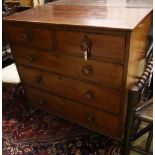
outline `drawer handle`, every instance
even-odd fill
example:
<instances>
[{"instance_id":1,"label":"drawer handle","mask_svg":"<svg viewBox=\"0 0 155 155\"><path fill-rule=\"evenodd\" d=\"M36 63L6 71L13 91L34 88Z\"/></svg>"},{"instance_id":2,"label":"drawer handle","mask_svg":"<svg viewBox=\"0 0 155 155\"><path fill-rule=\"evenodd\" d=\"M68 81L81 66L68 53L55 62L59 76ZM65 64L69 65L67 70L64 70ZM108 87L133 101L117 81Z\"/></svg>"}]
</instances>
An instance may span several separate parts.
<instances>
[{"instance_id":1,"label":"drawer handle","mask_svg":"<svg viewBox=\"0 0 155 155\"><path fill-rule=\"evenodd\" d=\"M21 38L25 41L30 41L31 39L31 34L29 30L25 30L25 31L21 36Z\"/></svg>"},{"instance_id":2,"label":"drawer handle","mask_svg":"<svg viewBox=\"0 0 155 155\"><path fill-rule=\"evenodd\" d=\"M24 41L27 41L28 40L28 36L26 34L22 34L21 36Z\"/></svg>"},{"instance_id":3,"label":"drawer handle","mask_svg":"<svg viewBox=\"0 0 155 155\"><path fill-rule=\"evenodd\" d=\"M82 73L86 76L90 75L92 73L93 69L91 66L86 66L82 69Z\"/></svg>"},{"instance_id":4,"label":"drawer handle","mask_svg":"<svg viewBox=\"0 0 155 155\"><path fill-rule=\"evenodd\" d=\"M88 122L94 122L95 120L95 116L92 114L88 115L87 118Z\"/></svg>"},{"instance_id":5,"label":"drawer handle","mask_svg":"<svg viewBox=\"0 0 155 155\"><path fill-rule=\"evenodd\" d=\"M41 105L45 105L46 104L46 100L44 99L40 99L39 102Z\"/></svg>"},{"instance_id":6,"label":"drawer handle","mask_svg":"<svg viewBox=\"0 0 155 155\"><path fill-rule=\"evenodd\" d=\"M28 56L28 61L31 63L35 61L35 57L33 56Z\"/></svg>"},{"instance_id":7,"label":"drawer handle","mask_svg":"<svg viewBox=\"0 0 155 155\"><path fill-rule=\"evenodd\" d=\"M82 41L81 45L81 49L84 55L84 60L86 60L87 62L88 57L90 54L90 42L87 37L86 35L84 41Z\"/></svg>"},{"instance_id":8,"label":"drawer handle","mask_svg":"<svg viewBox=\"0 0 155 155\"><path fill-rule=\"evenodd\" d=\"M92 91L87 91L85 95L86 99L92 100L94 97L94 92Z\"/></svg>"},{"instance_id":9,"label":"drawer handle","mask_svg":"<svg viewBox=\"0 0 155 155\"><path fill-rule=\"evenodd\" d=\"M37 85L38 84L42 81L42 77L39 75L40 76L36 76L34 79L34 81Z\"/></svg>"}]
</instances>

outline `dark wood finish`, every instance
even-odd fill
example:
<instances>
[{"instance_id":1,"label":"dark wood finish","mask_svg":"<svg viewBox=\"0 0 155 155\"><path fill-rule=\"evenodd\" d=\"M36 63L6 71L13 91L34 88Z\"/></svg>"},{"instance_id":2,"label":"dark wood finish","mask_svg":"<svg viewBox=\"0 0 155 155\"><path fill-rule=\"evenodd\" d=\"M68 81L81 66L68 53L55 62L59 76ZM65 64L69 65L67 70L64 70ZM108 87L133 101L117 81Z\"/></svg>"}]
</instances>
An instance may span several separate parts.
<instances>
[{"instance_id":1,"label":"dark wood finish","mask_svg":"<svg viewBox=\"0 0 155 155\"><path fill-rule=\"evenodd\" d=\"M146 131L150 130L150 133L146 147L146 150L148 151L148 147L150 147L152 133L153 121L152 115L153 109L151 104L153 101L153 100L149 98L152 98L152 96L150 92L149 83L151 79L150 78L152 77L153 63L152 65L153 58L152 60L153 54L153 50L152 50L150 55L147 58L147 63L144 71L142 75L135 85L134 85L129 89L128 104L127 112L126 125L124 139L124 143L125 145L123 146L124 152L126 155L130 154L131 142L136 139L143 135ZM139 131L138 129L136 134L134 131L135 118L136 120L137 118L141 121L146 122L149 124L144 128L140 130ZM148 152L144 151L143 150L141 151L146 153L144 154L148 154ZM146 77L144 81L143 75L145 75ZM146 74L146 70L147 72L147 76ZM138 149L140 151L142 150L140 148L140 150ZM149 71L147 71L148 70L149 68Z\"/></svg>"},{"instance_id":2,"label":"dark wood finish","mask_svg":"<svg viewBox=\"0 0 155 155\"><path fill-rule=\"evenodd\" d=\"M57 52L50 52L37 50L33 49L16 47L12 46L14 51L17 51L13 54L16 58L18 64L23 64L28 66L35 67L43 69L54 72L59 74L73 77L79 79L89 80L89 81L97 83L97 84L112 87L118 88L121 87L123 73L123 69L122 65L103 62L88 60L86 61L82 58L73 57L60 54Z\"/></svg>"},{"instance_id":3,"label":"dark wood finish","mask_svg":"<svg viewBox=\"0 0 155 155\"><path fill-rule=\"evenodd\" d=\"M97 131L101 132L105 131L105 134L111 135L115 137L116 137L119 135L121 135L119 128L119 119L117 116L111 115L102 111L91 108L87 106L70 101L63 98L58 97L53 95L48 94L33 88L25 86L25 88L26 92L30 92L31 93L27 93L29 99L31 103L32 104L40 108L53 113L64 118L68 119L81 124Z\"/></svg>"},{"instance_id":4,"label":"dark wood finish","mask_svg":"<svg viewBox=\"0 0 155 155\"><path fill-rule=\"evenodd\" d=\"M146 145L145 150L149 155L151 145L153 138L153 125L149 133ZM153 112L153 107L152 110Z\"/></svg>"},{"instance_id":5,"label":"dark wood finish","mask_svg":"<svg viewBox=\"0 0 155 155\"><path fill-rule=\"evenodd\" d=\"M94 85L82 82L72 79L65 77L60 75L52 74L38 70L32 69L26 67L20 66L18 66L19 72L21 73L21 77L23 82L28 85L42 90L47 91L56 95L60 96L86 104L95 108L101 109L110 113L117 114L119 114L120 110L121 100L121 92L117 90L110 89L102 87L98 87Z\"/></svg>"},{"instance_id":6,"label":"dark wood finish","mask_svg":"<svg viewBox=\"0 0 155 155\"><path fill-rule=\"evenodd\" d=\"M152 104L150 105L149 105L146 107L138 111L136 114L137 117L146 122L153 122L153 104Z\"/></svg>"},{"instance_id":7,"label":"dark wood finish","mask_svg":"<svg viewBox=\"0 0 155 155\"><path fill-rule=\"evenodd\" d=\"M135 83L142 74L145 64L145 53L152 12L152 1L130 1L122 0L118 1L100 0L94 1L66 0L56 2L38 7L7 17L3 19L5 31L7 35L23 84L36 88L34 89L28 87L26 91L28 98L32 104L37 100L37 107L45 108L38 103L38 94L45 96L48 100L48 112L56 111L57 115L61 115L67 119L71 119L89 128L120 140L123 138L124 128L126 119L128 88ZM21 35L24 29L29 30L22 36L26 41L21 40ZM86 119L87 109L90 113L86 123ZM94 122L94 114L96 123L89 125L89 122ZM49 95L49 92L58 96ZM61 100L65 97L65 103ZM44 105L44 100L40 102ZM45 92L39 91L39 89ZM54 101L58 103L57 105Z\"/></svg>"}]
</instances>

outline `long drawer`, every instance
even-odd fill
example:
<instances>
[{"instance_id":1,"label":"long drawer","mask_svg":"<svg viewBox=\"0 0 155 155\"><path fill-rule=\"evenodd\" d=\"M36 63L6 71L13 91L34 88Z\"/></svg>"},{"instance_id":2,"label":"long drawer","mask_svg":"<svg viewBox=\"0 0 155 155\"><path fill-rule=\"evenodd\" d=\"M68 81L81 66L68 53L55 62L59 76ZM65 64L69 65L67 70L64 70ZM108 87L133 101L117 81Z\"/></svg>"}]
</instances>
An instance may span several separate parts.
<instances>
[{"instance_id":1,"label":"long drawer","mask_svg":"<svg viewBox=\"0 0 155 155\"><path fill-rule=\"evenodd\" d=\"M122 35L113 35L107 34L109 35L82 32L57 30L56 32L57 46L59 51L66 54L73 55L77 56L84 57L84 51L87 50L88 50L88 58L91 58L99 60L103 60L105 59L110 60L110 59L114 61L122 62L124 61L125 43L125 37Z\"/></svg>"},{"instance_id":2,"label":"long drawer","mask_svg":"<svg viewBox=\"0 0 155 155\"><path fill-rule=\"evenodd\" d=\"M31 104L44 110L57 115L81 124L82 125L95 130L96 131L109 135L116 138L120 138L121 134L121 127L119 121L119 117L106 113L102 111L91 108L84 105L79 104L75 102L72 102L63 98L57 97L53 95L48 94L33 88L25 86L25 91L26 89L28 99Z\"/></svg>"},{"instance_id":3,"label":"long drawer","mask_svg":"<svg viewBox=\"0 0 155 155\"><path fill-rule=\"evenodd\" d=\"M22 81L22 82L28 85L57 95L60 96L86 104L95 108L97 108L101 109L110 113L117 114L120 112L121 100L121 93L119 90L115 90L106 88L98 87L94 85L65 77L60 75L52 74L51 73L30 68L21 66L18 66L18 71L19 69Z\"/></svg>"},{"instance_id":4,"label":"long drawer","mask_svg":"<svg viewBox=\"0 0 155 155\"><path fill-rule=\"evenodd\" d=\"M64 75L70 76L76 78L85 80L96 83L100 85L108 86L118 88L120 88L122 85L123 69L122 65L103 62L94 61L90 60L85 61L84 59L70 56L63 55L57 52L52 52L42 51L34 49L15 47L13 47L13 53L17 63L20 64L24 64L29 66L36 67L55 72Z\"/></svg>"},{"instance_id":5,"label":"long drawer","mask_svg":"<svg viewBox=\"0 0 155 155\"><path fill-rule=\"evenodd\" d=\"M12 45L18 45L26 47L34 47L40 49L52 50L54 47L54 42L53 44L54 36L51 30L50 29L34 27L20 26L15 26L17 25L11 26L7 25L5 28L8 35L9 43ZM12 35L9 35L10 34Z\"/></svg>"}]
</instances>

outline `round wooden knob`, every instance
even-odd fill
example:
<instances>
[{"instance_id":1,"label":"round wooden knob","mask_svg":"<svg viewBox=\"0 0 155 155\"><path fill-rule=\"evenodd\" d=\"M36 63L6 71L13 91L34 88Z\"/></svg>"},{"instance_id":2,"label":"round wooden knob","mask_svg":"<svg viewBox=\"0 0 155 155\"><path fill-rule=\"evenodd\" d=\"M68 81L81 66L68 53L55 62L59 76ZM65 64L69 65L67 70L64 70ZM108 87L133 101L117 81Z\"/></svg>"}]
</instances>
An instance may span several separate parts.
<instances>
[{"instance_id":1,"label":"round wooden knob","mask_svg":"<svg viewBox=\"0 0 155 155\"><path fill-rule=\"evenodd\" d=\"M35 57L33 56L28 56L28 61L31 63L35 61Z\"/></svg>"},{"instance_id":2,"label":"round wooden knob","mask_svg":"<svg viewBox=\"0 0 155 155\"><path fill-rule=\"evenodd\" d=\"M44 99L40 99L39 102L41 105L45 105L46 104L46 100Z\"/></svg>"},{"instance_id":3,"label":"round wooden knob","mask_svg":"<svg viewBox=\"0 0 155 155\"><path fill-rule=\"evenodd\" d=\"M89 114L87 118L88 122L94 122L95 120L95 116L92 114L90 114L90 116Z\"/></svg>"},{"instance_id":4,"label":"round wooden knob","mask_svg":"<svg viewBox=\"0 0 155 155\"><path fill-rule=\"evenodd\" d=\"M28 41L28 36L26 34L22 34L21 37L24 41Z\"/></svg>"},{"instance_id":5,"label":"round wooden knob","mask_svg":"<svg viewBox=\"0 0 155 155\"><path fill-rule=\"evenodd\" d=\"M94 92L92 91L87 91L85 95L86 99L91 100L92 100L94 96Z\"/></svg>"},{"instance_id":6,"label":"round wooden knob","mask_svg":"<svg viewBox=\"0 0 155 155\"><path fill-rule=\"evenodd\" d=\"M40 76L36 76L34 79L34 81L37 85L38 84L42 81L42 77L39 75Z\"/></svg>"},{"instance_id":7,"label":"round wooden knob","mask_svg":"<svg viewBox=\"0 0 155 155\"><path fill-rule=\"evenodd\" d=\"M31 39L31 35L30 31L26 29L24 33L22 34L21 35L22 40L26 41L30 41Z\"/></svg>"},{"instance_id":8,"label":"round wooden knob","mask_svg":"<svg viewBox=\"0 0 155 155\"><path fill-rule=\"evenodd\" d=\"M83 74L86 76L90 75L92 73L93 69L91 66L85 66L82 70Z\"/></svg>"}]
</instances>

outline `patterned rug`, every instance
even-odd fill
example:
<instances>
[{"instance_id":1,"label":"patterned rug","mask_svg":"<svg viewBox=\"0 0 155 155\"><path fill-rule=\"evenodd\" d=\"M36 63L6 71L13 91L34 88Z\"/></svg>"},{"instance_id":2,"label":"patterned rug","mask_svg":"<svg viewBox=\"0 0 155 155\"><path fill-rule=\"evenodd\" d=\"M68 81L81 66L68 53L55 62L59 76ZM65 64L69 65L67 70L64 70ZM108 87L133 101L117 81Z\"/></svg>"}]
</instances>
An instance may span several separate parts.
<instances>
[{"instance_id":1,"label":"patterned rug","mask_svg":"<svg viewBox=\"0 0 155 155\"><path fill-rule=\"evenodd\" d=\"M73 123L56 117L30 106L24 102L24 97L20 95L16 85L8 85L3 87L3 93L2 97L3 103L2 109L3 111L2 122L3 136L2 134L3 141L2 146L3 144L3 155L119 155L119 147L115 146L110 139Z\"/></svg>"}]
</instances>

